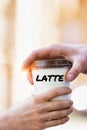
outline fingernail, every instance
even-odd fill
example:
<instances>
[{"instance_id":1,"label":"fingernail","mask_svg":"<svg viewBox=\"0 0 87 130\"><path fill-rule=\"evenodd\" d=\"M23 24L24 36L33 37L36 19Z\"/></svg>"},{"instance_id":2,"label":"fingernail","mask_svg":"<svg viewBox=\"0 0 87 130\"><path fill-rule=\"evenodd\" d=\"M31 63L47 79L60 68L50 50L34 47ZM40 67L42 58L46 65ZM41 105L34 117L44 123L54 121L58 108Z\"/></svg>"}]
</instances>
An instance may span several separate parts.
<instances>
[{"instance_id":1,"label":"fingernail","mask_svg":"<svg viewBox=\"0 0 87 130\"><path fill-rule=\"evenodd\" d=\"M71 73L70 72L67 76L67 80L71 81L75 79L75 75Z\"/></svg>"}]
</instances>

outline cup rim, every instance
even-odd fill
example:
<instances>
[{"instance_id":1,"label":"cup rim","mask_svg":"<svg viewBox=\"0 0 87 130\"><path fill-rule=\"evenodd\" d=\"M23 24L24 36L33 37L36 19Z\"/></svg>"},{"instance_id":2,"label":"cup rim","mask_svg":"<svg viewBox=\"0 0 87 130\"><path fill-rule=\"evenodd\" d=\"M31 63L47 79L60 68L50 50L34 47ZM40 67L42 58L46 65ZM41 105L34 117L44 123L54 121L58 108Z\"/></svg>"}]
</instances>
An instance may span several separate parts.
<instances>
[{"instance_id":1,"label":"cup rim","mask_svg":"<svg viewBox=\"0 0 87 130\"><path fill-rule=\"evenodd\" d=\"M71 67L72 65L72 64L69 60L65 59L46 59L42 60L37 60L33 63L33 67L36 68L51 68L64 67Z\"/></svg>"}]
</instances>

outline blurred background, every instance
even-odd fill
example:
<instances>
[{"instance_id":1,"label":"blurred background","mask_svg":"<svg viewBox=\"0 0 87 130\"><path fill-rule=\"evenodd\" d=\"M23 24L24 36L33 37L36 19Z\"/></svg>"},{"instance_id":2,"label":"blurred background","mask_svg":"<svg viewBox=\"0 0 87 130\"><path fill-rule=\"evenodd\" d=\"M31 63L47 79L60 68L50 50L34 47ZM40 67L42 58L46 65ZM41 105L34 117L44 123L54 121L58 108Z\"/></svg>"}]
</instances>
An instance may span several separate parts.
<instances>
[{"instance_id":1,"label":"blurred background","mask_svg":"<svg viewBox=\"0 0 87 130\"><path fill-rule=\"evenodd\" d=\"M2 111L8 108L12 105L21 100L23 100L30 96L33 92L33 86L30 85L26 78L25 74L21 71L21 67L22 63L24 60L33 50L50 45L54 43L62 44L66 43L71 44L87 44L87 0L4 0L0 0L0 111ZM87 100L86 102L87 96L87 76L82 74L81 74L71 83L71 87L73 90L72 99L74 102L75 111L70 115L70 121L67 123L61 126L50 128L48 129L53 130L58 130L56 129L65 130L75 129L77 128L80 130L85 129L83 130L87 129Z\"/></svg>"}]
</instances>

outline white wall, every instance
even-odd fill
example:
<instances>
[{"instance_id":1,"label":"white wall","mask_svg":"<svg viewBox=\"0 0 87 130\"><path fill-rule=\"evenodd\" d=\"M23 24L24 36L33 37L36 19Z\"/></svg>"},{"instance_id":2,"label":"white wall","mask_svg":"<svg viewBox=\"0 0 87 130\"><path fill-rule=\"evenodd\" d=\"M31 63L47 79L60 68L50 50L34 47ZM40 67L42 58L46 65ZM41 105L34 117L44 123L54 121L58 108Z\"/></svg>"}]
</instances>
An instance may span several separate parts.
<instances>
[{"instance_id":1,"label":"white wall","mask_svg":"<svg viewBox=\"0 0 87 130\"><path fill-rule=\"evenodd\" d=\"M13 103L18 102L16 101L21 100L29 96L32 92L32 88L31 86L26 79L27 78L23 76L21 72L21 67L22 63L27 56L35 49L39 48L40 46L40 40L41 18L41 14L42 10L41 5L42 7L41 0L17 0L16 17L16 37L15 35L16 41L16 61L15 65L14 74L13 91Z\"/></svg>"}]
</instances>

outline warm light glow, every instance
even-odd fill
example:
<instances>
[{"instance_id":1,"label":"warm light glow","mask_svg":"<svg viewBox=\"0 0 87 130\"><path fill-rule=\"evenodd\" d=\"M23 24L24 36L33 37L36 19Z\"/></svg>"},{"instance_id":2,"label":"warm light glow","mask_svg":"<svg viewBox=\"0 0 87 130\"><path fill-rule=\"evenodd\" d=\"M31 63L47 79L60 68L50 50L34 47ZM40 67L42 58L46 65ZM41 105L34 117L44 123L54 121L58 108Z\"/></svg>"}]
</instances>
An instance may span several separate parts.
<instances>
[{"instance_id":1,"label":"warm light glow","mask_svg":"<svg viewBox=\"0 0 87 130\"><path fill-rule=\"evenodd\" d=\"M72 92L71 100L72 99L73 100L75 109L79 110L83 110L87 109L87 100L86 102L87 98L87 86L81 86L77 88Z\"/></svg>"},{"instance_id":2,"label":"warm light glow","mask_svg":"<svg viewBox=\"0 0 87 130\"><path fill-rule=\"evenodd\" d=\"M21 71L20 73L22 77L26 78L27 76L27 71Z\"/></svg>"},{"instance_id":3,"label":"warm light glow","mask_svg":"<svg viewBox=\"0 0 87 130\"><path fill-rule=\"evenodd\" d=\"M67 9L76 9L74 10L78 9L79 4L79 0L62 0L63 7Z\"/></svg>"}]
</instances>

